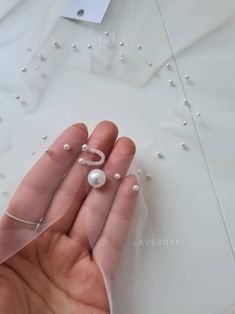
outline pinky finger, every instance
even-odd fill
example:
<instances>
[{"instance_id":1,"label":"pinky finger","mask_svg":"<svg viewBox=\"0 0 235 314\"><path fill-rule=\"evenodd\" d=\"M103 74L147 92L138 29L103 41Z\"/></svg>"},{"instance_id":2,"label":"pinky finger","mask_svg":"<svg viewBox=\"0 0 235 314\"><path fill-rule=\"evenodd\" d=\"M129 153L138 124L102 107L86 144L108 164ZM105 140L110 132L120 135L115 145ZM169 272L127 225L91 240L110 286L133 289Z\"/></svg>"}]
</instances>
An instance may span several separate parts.
<instances>
[{"instance_id":1,"label":"pinky finger","mask_svg":"<svg viewBox=\"0 0 235 314\"><path fill-rule=\"evenodd\" d=\"M112 282L117 267L123 250L127 239L133 215L134 214L138 197L138 182L136 176L127 176L123 181L120 186L112 206L108 219L99 239L98 239L93 251L93 255L95 260L99 265L105 274L109 282Z\"/></svg>"}]
</instances>

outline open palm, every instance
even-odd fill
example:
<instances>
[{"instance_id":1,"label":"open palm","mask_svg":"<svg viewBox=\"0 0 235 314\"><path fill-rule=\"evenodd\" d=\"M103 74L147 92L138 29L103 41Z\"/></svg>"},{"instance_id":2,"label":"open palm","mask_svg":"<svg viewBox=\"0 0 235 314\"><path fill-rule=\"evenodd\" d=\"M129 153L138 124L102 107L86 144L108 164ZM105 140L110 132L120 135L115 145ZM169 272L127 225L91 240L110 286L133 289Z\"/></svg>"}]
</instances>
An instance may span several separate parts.
<instances>
[{"instance_id":1,"label":"open palm","mask_svg":"<svg viewBox=\"0 0 235 314\"><path fill-rule=\"evenodd\" d=\"M52 313L65 314L110 313L107 290L107 284L111 285L124 243L128 233L138 194L133 191L133 185L137 184L136 176L125 176L135 153L135 146L130 139L124 137L117 139L117 127L112 123L107 121L99 123L88 140L87 128L82 124L76 124L67 129L51 146L48 153L43 155L25 178L16 192L9 205L8 212L17 217L21 217L30 221L38 221L43 216L45 221L54 222L32 242L18 253L0 265L0 313L5 314ZM82 155L90 159L96 156L86 156L86 152L81 152L81 145L87 142L92 147L96 147L104 152L107 158L103 169L107 176L107 183L100 189L89 189L88 183L84 179L92 167L84 167L75 161ZM22 223L4 215L4 223L22 227ZM71 151L65 151L62 146L66 143L70 143ZM122 180L114 180L115 173L121 173ZM42 208L47 208L46 212L42 213Z\"/></svg>"}]
</instances>

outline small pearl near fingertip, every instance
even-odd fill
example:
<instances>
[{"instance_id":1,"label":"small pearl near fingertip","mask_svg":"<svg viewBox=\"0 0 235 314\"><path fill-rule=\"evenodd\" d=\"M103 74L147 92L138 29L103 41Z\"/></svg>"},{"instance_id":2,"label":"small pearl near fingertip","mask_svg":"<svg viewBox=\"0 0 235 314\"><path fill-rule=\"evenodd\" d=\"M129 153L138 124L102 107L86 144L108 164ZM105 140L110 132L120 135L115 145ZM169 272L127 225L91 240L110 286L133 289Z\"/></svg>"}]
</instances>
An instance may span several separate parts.
<instances>
[{"instance_id":1,"label":"small pearl near fingertip","mask_svg":"<svg viewBox=\"0 0 235 314\"><path fill-rule=\"evenodd\" d=\"M140 189L139 185L134 185L132 189L134 192L139 192L140 190Z\"/></svg>"},{"instance_id":2,"label":"small pearl near fingertip","mask_svg":"<svg viewBox=\"0 0 235 314\"><path fill-rule=\"evenodd\" d=\"M79 163L83 165L85 161L84 160L83 158L79 158L78 161Z\"/></svg>"},{"instance_id":3,"label":"small pearl near fingertip","mask_svg":"<svg viewBox=\"0 0 235 314\"><path fill-rule=\"evenodd\" d=\"M82 151L87 151L89 147L88 146L87 144L83 144L82 147Z\"/></svg>"},{"instance_id":4,"label":"small pearl near fingertip","mask_svg":"<svg viewBox=\"0 0 235 314\"><path fill-rule=\"evenodd\" d=\"M65 151L69 151L71 147L70 146L69 144L64 144L63 148Z\"/></svg>"},{"instance_id":5,"label":"small pearl near fingertip","mask_svg":"<svg viewBox=\"0 0 235 314\"><path fill-rule=\"evenodd\" d=\"M152 179L152 175L149 173L146 174L146 179L149 181L153 180Z\"/></svg>"},{"instance_id":6,"label":"small pearl near fingertip","mask_svg":"<svg viewBox=\"0 0 235 314\"><path fill-rule=\"evenodd\" d=\"M114 176L114 179L118 181L119 180L121 179L121 175L118 173L117 172Z\"/></svg>"}]
</instances>

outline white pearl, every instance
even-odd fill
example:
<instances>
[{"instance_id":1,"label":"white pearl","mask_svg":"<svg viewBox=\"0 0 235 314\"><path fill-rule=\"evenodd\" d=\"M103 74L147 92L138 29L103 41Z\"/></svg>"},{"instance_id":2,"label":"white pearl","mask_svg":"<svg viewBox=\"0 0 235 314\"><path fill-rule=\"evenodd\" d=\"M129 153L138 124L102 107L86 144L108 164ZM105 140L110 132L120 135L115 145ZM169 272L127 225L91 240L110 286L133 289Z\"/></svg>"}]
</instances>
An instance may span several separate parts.
<instances>
[{"instance_id":1,"label":"white pearl","mask_svg":"<svg viewBox=\"0 0 235 314\"><path fill-rule=\"evenodd\" d=\"M134 190L132 191L139 192L140 188L139 185L134 185L132 189Z\"/></svg>"},{"instance_id":2,"label":"white pearl","mask_svg":"<svg viewBox=\"0 0 235 314\"><path fill-rule=\"evenodd\" d=\"M144 172L143 171L142 169L138 169L137 171L138 175L140 175Z\"/></svg>"},{"instance_id":3,"label":"white pearl","mask_svg":"<svg viewBox=\"0 0 235 314\"><path fill-rule=\"evenodd\" d=\"M58 48L59 47L59 43L55 40L53 42L54 46Z\"/></svg>"},{"instance_id":4,"label":"white pearl","mask_svg":"<svg viewBox=\"0 0 235 314\"><path fill-rule=\"evenodd\" d=\"M150 181L152 180L152 175L148 173L146 175L146 179Z\"/></svg>"},{"instance_id":5,"label":"white pearl","mask_svg":"<svg viewBox=\"0 0 235 314\"><path fill-rule=\"evenodd\" d=\"M173 80L171 78L168 82L170 86L174 86L175 85Z\"/></svg>"},{"instance_id":6,"label":"white pearl","mask_svg":"<svg viewBox=\"0 0 235 314\"><path fill-rule=\"evenodd\" d=\"M187 121L183 121L182 125L183 124L185 126L188 124Z\"/></svg>"},{"instance_id":7,"label":"white pearl","mask_svg":"<svg viewBox=\"0 0 235 314\"><path fill-rule=\"evenodd\" d=\"M76 44L73 43L72 46L73 49L76 49L77 48Z\"/></svg>"},{"instance_id":8,"label":"white pearl","mask_svg":"<svg viewBox=\"0 0 235 314\"><path fill-rule=\"evenodd\" d=\"M200 117L201 115L201 113L199 112L195 114L197 115L195 116Z\"/></svg>"},{"instance_id":9,"label":"white pearl","mask_svg":"<svg viewBox=\"0 0 235 314\"><path fill-rule=\"evenodd\" d=\"M139 50L143 48L142 47L141 45L137 45L137 49Z\"/></svg>"},{"instance_id":10,"label":"white pearl","mask_svg":"<svg viewBox=\"0 0 235 314\"><path fill-rule=\"evenodd\" d=\"M83 144L82 147L82 151L87 151L89 147L88 146L87 144Z\"/></svg>"},{"instance_id":11,"label":"white pearl","mask_svg":"<svg viewBox=\"0 0 235 314\"><path fill-rule=\"evenodd\" d=\"M117 172L114 176L115 181L116 180L120 180L121 179L121 175L118 173Z\"/></svg>"},{"instance_id":12,"label":"white pearl","mask_svg":"<svg viewBox=\"0 0 235 314\"><path fill-rule=\"evenodd\" d=\"M47 135L43 135L42 138L42 139L46 140L48 138Z\"/></svg>"},{"instance_id":13,"label":"white pearl","mask_svg":"<svg viewBox=\"0 0 235 314\"><path fill-rule=\"evenodd\" d=\"M168 63L167 62L166 67L169 71L171 69L171 65L172 64Z\"/></svg>"},{"instance_id":14,"label":"white pearl","mask_svg":"<svg viewBox=\"0 0 235 314\"><path fill-rule=\"evenodd\" d=\"M151 66L153 65L151 61L149 61L148 64L149 67L153 67Z\"/></svg>"},{"instance_id":15,"label":"white pearl","mask_svg":"<svg viewBox=\"0 0 235 314\"><path fill-rule=\"evenodd\" d=\"M93 169L88 175L88 182L91 186L95 188L99 188L103 186L105 184L106 180L106 176L104 172L102 170L98 169Z\"/></svg>"},{"instance_id":16,"label":"white pearl","mask_svg":"<svg viewBox=\"0 0 235 314\"><path fill-rule=\"evenodd\" d=\"M119 44L120 46L124 46L124 42L120 42Z\"/></svg>"},{"instance_id":17,"label":"white pearl","mask_svg":"<svg viewBox=\"0 0 235 314\"><path fill-rule=\"evenodd\" d=\"M157 152L157 157L159 158L163 158L163 154L161 152Z\"/></svg>"},{"instance_id":18,"label":"white pearl","mask_svg":"<svg viewBox=\"0 0 235 314\"><path fill-rule=\"evenodd\" d=\"M110 34L108 33L110 32L106 31L103 33L107 36Z\"/></svg>"},{"instance_id":19,"label":"white pearl","mask_svg":"<svg viewBox=\"0 0 235 314\"><path fill-rule=\"evenodd\" d=\"M188 99L185 98L183 102L184 102L185 105L189 105L189 103Z\"/></svg>"},{"instance_id":20,"label":"white pearl","mask_svg":"<svg viewBox=\"0 0 235 314\"><path fill-rule=\"evenodd\" d=\"M70 151L70 145L68 144L64 144L64 147L63 145L64 150L68 151L69 149Z\"/></svg>"},{"instance_id":21,"label":"white pearl","mask_svg":"<svg viewBox=\"0 0 235 314\"><path fill-rule=\"evenodd\" d=\"M89 49L93 48L92 47L91 43L90 45L89 43L87 47L89 48L87 49Z\"/></svg>"},{"instance_id":22,"label":"white pearl","mask_svg":"<svg viewBox=\"0 0 235 314\"><path fill-rule=\"evenodd\" d=\"M20 96L17 94L15 97L17 100L20 99Z\"/></svg>"},{"instance_id":23,"label":"white pearl","mask_svg":"<svg viewBox=\"0 0 235 314\"><path fill-rule=\"evenodd\" d=\"M85 161L84 160L83 158L79 158L78 161L79 163L83 165Z\"/></svg>"},{"instance_id":24,"label":"white pearl","mask_svg":"<svg viewBox=\"0 0 235 314\"><path fill-rule=\"evenodd\" d=\"M180 145L182 148L186 148L186 144L183 142L181 142Z\"/></svg>"},{"instance_id":25,"label":"white pearl","mask_svg":"<svg viewBox=\"0 0 235 314\"><path fill-rule=\"evenodd\" d=\"M22 68L21 69L22 72L26 72L28 70L24 67Z\"/></svg>"},{"instance_id":26,"label":"white pearl","mask_svg":"<svg viewBox=\"0 0 235 314\"><path fill-rule=\"evenodd\" d=\"M190 76L189 75L185 75L185 79L188 80L190 79Z\"/></svg>"}]
</instances>

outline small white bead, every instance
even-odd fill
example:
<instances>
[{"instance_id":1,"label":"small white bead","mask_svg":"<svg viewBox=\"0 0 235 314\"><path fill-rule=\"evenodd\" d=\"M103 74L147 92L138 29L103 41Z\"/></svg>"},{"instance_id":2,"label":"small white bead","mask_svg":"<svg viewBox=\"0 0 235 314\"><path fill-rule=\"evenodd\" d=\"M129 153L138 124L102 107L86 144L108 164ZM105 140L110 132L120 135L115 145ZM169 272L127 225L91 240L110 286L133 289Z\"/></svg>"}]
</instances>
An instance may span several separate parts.
<instances>
[{"instance_id":1,"label":"small white bead","mask_svg":"<svg viewBox=\"0 0 235 314\"><path fill-rule=\"evenodd\" d=\"M144 172L143 171L142 169L138 169L137 171L138 175L140 175Z\"/></svg>"},{"instance_id":2,"label":"small white bead","mask_svg":"<svg viewBox=\"0 0 235 314\"><path fill-rule=\"evenodd\" d=\"M114 176L115 181L116 180L120 180L121 179L121 175L118 173L117 172Z\"/></svg>"},{"instance_id":3,"label":"small white bead","mask_svg":"<svg viewBox=\"0 0 235 314\"><path fill-rule=\"evenodd\" d=\"M120 42L119 44L120 46L124 46L124 42Z\"/></svg>"},{"instance_id":4,"label":"small white bead","mask_svg":"<svg viewBox=\"0 0 235 314\"><path fill-rule=\"evenodd\" d=\"M59 45L58 41L54 40L53 42L54 46L58 48L59 46Z\"/></svg>"},{"instance_id":5,"label":"small white bead","mask_svg":"<svg viewBox=\"0 0 235 314\"><path fill-rule=\"evenodd\" d=\"M49 153L49 149L45 149L45 153Z\"/></svg>"},{"instance_id":6,"label":"small white bead","mask_svg":"<svg viewBox=\"0 0 235 314\"><path fill-rule=\"evenodd\" d=\"M75 43L73 43L72 46L73 49L76 49L77 47Z\"/></svg>"},{"instance_id":7,"label":"small white bead","mask_svg":"<svg viewBox=\"0 0 235 314\"><path fill-rule=\"evenodd\" d=\"M142 49L142 45L137 45L137 49L140 50Z\"/></svg>"},{"instance_id":8,"label":"small white bead","mask_svg":"<svg viewBox=\"0 0 235 314\"><path fill-rule=\"evenodd\" d=\"M84 163L84 159L83 158L79 158L78 161L79 163L83 165Z\"/></svg>"},{"instance_id":9,"label":"small white bead","mask_svg":"<svg viewBox=\"0 0 235 314\"><path fill-rule=\"evenodd\" d=\"M82 151L87 151L89 147L88 146L87 144L83 144L82 147Z\"/></svg>"},{"instance_id":10,"label":"small white bead","mask_svg":"<svg viewBox=\"0 0 235 314\"><path fill-rule=\"evenodd\" d=\"M180 145L182 148L186 148L186 144L183 142L181 142Z\"/></svg>"},{"instance_id":11,"label":"small white bead","mask_svg":"<svg viewBox=\"0 0 235 314\"><path fill-rule=\"evenodd\" d=\"M146 179L150 181L152 180L152 175L148 173L146 175Z\"/></svg>"},{"instance_id":12,"label":"small white bead","mask_svg":"<svg viewBox=\"0 0 235 314\"><path fill-rule=\"evenodd\" d=\"M163 154L161 152L157 152L157 157L159 158L163 158Z\"/></svg>"},{"instance_id":13,"label":"small white bead","mask_svg":"<svg viewBox=\"0 0 235 314\"><path fill-rule=\"evenodd\" d=\"M188 106L189 104L189 103L188 99L185 98L183 102L184 102L184 105Z\"/></svg>"},{"instance_id":14,"label":"small white bead","mask_svg":"<svg viewBox=\"0 0 235 314\"><path fill-rule=\"evenodd\" d=\"M182 123L184 127L185 126L188 124L187 121L183 121Z\"/></svg>"},{"instance_id":15,"label":"small white bead","mask_svg":"<svg viewBox=\"0 0 235 314\"><path fill-rule=\"evenodd\" d=\"M63 148L64 148L65 151L69 151L70 149L70 145L68 144L64 144Z\"/></svg>"},{"instance_id":16,"label":"small white bead","mask_svg":"<svg viewBox=\"0 0 235 314\"><path fill-rule=\"evenodd\" d=\"M149 68L150 66L151 68L153 64L150 60L148 63Z\"/></svg>"},{"instance_id":17,"label":"small white bead","mask_svg":"<svg viewBox=\"0 0 235 314\"><path fill-rule=\"evenodd\" d=\"M26 72L28 70L24 67L22 68L21 69L22 72Z\"/></svg>"},{"instance_id":18,"label":"small white bead","mask_svg":"<svg viewBox=\"0 0 235 314\"><path fill-rule=\"evenodd\" d=\"M185 75L185 79L188 80L190 79L190 77L187 73L187 75Z\"/></svg>"},{"instance_id":19,"label":"small white bead","mask_svg":"<svg viewBox=\"0 0 235 314\"><path fill-rule=\"evenodd\" d=\"M170 86L174 86L175 84L173 80L171 78L168 82L168 83Z\"/></svg>"},{"instance_id":20,"label":"small white bead","mask_svg":"<svg viewBox=\"0 0 235 314\"><path fill-rule=\"evenodd\" d=\"M31 152L32 155L35 155L36 153L35 149L34 151L33 149Z\"/></svg>"},{"instance_id":21,"label":"small white bead","mask_svg":"<svg viewBox=\"0 0 235 314\"><path fill-rule=\"evenodd\" d=\"M107 36L110 34L108 33L110 32L106 31L103 33Z\"/></svg>"},{"instance_id":22,"label":"small white bead","mask_svg":"<svg viewBox=\"0 0 235 314\"><path fill-rule=\"evenodd\" d=\"M21 98L20 97L18 94L15 96L15 100L16 98L17 100Z\"/></svg>"},{"instance_id":23,"label":"small white bead","mask_svg":"<svg viewBox=\"0 0 235 314\"><path fill-rule=\"evenodd\" d=\"M139 185L134 185L132 189L134 190L132 191L139 192L140 188Z\"/></svg>"},{"instance_id":24,"label":"small white bead","mask_svg":"<svg viewBox=\"0 0 235 314\"><path fill-rule=\"evenodd\" d=\"M166 67L169 71L171 69L171 65L172 64L168 63L167 62Z\"/></svg>"},{"instance_id":25,"label":"small white bead","mask_svg":"<svg viewBox=\"0 0 235 314\"><path fill-rule=\"evenodd\" d=\"M42 139L46 140L48 138L47 135L43 135L42 138Z\"/></svg>"},{"instance_id":26,"label":"small white bead","mask_svg":"<svg viewBox=\"0 0 235 314\"><path fill-rule=\"evenodd\" d=\"M87 49L92 49L92 45L90 44L89 43L87 47L89 48Z\"/></svg>"},{"instance_id":27,"label":"small white bead","mask_svg":"<svg viewBox=\"0 0 235 314\"><path fill-rule=\"evenodd\" d=\"M200 117L201 115L201 113L199 112L195 114L197 115L195 116Z\"/></svg>"}]
</instances>

